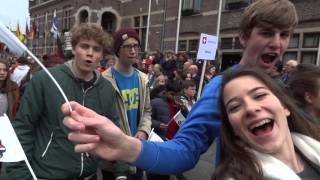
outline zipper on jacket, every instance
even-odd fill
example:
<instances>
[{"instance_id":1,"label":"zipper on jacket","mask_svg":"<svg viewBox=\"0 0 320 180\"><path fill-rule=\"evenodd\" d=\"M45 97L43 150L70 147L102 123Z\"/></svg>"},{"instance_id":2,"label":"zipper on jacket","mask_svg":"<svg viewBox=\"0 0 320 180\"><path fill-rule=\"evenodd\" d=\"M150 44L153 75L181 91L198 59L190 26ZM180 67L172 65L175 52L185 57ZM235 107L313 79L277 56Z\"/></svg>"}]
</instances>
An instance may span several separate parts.
<instances>
[{"instance_id":1,"label":"zipper on jacket","mask_svg":"<svg viewBox=\"0 0 320 180\"><path fill-rule=\"evenodd\" d=\"M51 132L50 138L48 143L42 155L42 157L44 157L48 150L53 138L53 132Z\"/></svg>"},{"instance_id":2,"label":"zipper on jacket","mask_svg":"<svg viewBox=\"0 0 320 180\"><path fill-rule=\"evenodd\" d=\"M88 91L94 87L92 86L91 86L85 90L84 89L83 84L82 87L81 86L83 93L82 105L85 106L85 97ZM81 166L80 173L79 177L81 177L83 173L84 167L84 153L81 153ZM88 158L89 156L89 154L87 153L85 153Z\"/></svg>"},{"instance_id":3,"label":"zipper on jacket","mask_svg":"<svg viewBox=\"0 0 320 180\"><path fill-rule=\"evenodd\" d=\"M83 173L84 165L83 153L81 153L81 168L80 172L79 177L81 177Z\"/></svg>"}]
</instances>

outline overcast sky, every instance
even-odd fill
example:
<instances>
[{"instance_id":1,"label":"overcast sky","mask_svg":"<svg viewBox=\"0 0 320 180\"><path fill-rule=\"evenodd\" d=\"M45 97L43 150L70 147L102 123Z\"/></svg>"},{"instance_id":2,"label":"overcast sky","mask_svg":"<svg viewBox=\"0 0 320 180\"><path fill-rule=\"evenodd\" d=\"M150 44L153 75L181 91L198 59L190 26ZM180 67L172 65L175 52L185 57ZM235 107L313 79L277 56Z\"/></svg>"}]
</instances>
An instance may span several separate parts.
<instances>
[{"instance_id":1,"label":"overcast sky","mask_svg":"<svg viewBox=\"0 0 320 180\"><path fill-rule=\"evenodd\" d=\"M27 21L31 21L29 19L29 12L28 8L29 0L0 0L0 21L5 25L9 27L13 30L17 29L16 28L17 23L19 22L21 31L25 32L25 26Z\"/></svg>"}]
</instances>

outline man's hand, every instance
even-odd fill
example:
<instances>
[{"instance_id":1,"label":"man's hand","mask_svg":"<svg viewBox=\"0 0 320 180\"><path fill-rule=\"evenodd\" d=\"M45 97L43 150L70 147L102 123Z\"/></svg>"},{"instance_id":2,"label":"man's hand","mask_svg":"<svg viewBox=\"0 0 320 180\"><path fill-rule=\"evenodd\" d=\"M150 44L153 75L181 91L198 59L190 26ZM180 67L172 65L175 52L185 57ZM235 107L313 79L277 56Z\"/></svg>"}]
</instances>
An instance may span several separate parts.
<instances>
[{"instance_id":1,"label":"man's hand","mask_svg":"<svg viewBox=\"0 0 320 180\"><path fill-rule=\"evenodd\" d=\"M62 106L62 111L65 115L64 122L63 120L64 125L73 130L68 134L68 139L72 141L76 144L75 149L76 152L88 152L96 155L106 160L112 161L113 160L121 160L129 162L133 162L138 156L141 150L142 146L141 141L135 138L126 135L111 121L105 117L100 115L93 111L81 105L76 102L70 102L70 105L66 103ZM71 105L72 112L69 111Z\"/></svg>"}]
</instances>

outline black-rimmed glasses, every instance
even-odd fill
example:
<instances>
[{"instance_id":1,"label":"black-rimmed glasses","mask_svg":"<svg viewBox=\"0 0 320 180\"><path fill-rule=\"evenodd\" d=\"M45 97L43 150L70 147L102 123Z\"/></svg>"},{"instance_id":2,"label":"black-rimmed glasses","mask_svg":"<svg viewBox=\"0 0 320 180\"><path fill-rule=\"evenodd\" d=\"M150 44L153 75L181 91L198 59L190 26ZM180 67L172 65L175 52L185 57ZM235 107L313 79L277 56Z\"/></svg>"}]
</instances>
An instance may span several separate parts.
<instances>
[{"instance_id":1,"label":"black-rimmed glasses","mask_svg":"<svg viewBox=\"0 0 320 180\"><path fill-rule=\"evenodd\" d=\"M126 50L128 51L134 49L135 51L139 51L140 49L140 45L138 44L125 44L127 45L122 45L121 47Z\"/></svg>"}]
</instances>

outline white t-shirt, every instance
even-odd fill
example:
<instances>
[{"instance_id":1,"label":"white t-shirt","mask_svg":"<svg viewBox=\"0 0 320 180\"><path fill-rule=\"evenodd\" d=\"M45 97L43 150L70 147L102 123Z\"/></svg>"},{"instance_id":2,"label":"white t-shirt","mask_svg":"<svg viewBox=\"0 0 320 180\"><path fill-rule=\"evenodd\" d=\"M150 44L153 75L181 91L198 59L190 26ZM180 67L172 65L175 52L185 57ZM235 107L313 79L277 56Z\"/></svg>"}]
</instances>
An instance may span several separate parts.
<instances>
[{"instance_id":1,"label":"white t-shirt","mask_svg":"<svg viewBox=\"0 0 320 180\"><path fill-rule=\"evenodd\" d=\"M11 80L17 83L20 88L21 82L28 73L30 69L31 68L27 65L18 65L14 70L12 74L11 75Z\"/></svg>"}]
</instances>

